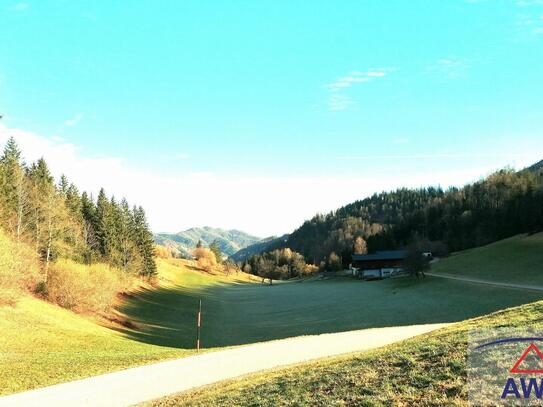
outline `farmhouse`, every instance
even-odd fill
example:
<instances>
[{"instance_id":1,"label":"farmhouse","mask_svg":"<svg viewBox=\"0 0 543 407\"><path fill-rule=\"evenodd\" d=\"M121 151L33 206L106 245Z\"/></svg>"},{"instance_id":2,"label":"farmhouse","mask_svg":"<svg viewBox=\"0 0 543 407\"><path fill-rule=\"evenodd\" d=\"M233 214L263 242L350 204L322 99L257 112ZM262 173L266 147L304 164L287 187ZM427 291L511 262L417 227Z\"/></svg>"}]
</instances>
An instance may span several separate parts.
<instances>
[{"instance_id":1,"label":"farmhouse","mask_svg":"<svg viewBox=\"0 0 543 407\"><path fill-rule=\"evenodd\" d=\"M354 275L360 278L369 279L375 279L388 278L394 275L400 274L402 271L402 263L407 256L407 252L403 250L398 250L394 251L379 251L373 254L361 255L352 255L352 266Z\"/></svg>"}]
</instances>

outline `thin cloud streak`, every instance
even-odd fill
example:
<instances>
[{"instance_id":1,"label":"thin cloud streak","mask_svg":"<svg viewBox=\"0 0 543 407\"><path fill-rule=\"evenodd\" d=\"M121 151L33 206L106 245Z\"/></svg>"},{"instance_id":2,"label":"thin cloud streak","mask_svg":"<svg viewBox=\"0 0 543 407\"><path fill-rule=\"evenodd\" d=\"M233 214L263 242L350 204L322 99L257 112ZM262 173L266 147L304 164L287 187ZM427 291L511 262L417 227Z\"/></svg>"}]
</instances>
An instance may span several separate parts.
<instances>
[{"instance_id":1,"label":"thin cloud streak","mask_svg":"<svg viewBox=\"0 0 543 407\"><path fill-rule=\"evenodd\" d=\"M73 117L69 119L67 119L64 123L64 125L68 127L72 127L76 125L84 118L84 114L82 113L78 113Z\"/></svg>"},{"instance_id":2,"label":"thin cloud streak","mask_svg":"<svg viewBox=\"0 0 543 407\"><path fill-rule=\"evenodd\" d=\"M352 98L344 94L345 90L352 87L353 85L372 81L373 80L384 77L390 72L394 71L394 68L373 68L366 71L352 71L345 76L337 78L335 81L324 86L331 92L328 102L328 110L335 111L344 110L355 103Z\"/></svg>"},{"instance_id":3,"label":"thin cloud streak","mask_svg":"<svg viewBox=\"0 0 543 407\"><path fill-rule=\"evenodd\" d=\"M458 154L450 153L439 153L435 154L423 154L401 155L371 155L349 156L343 156L337 157L337 159L346 160L373 160L396 159L440 159L444 158L449 159L482 158L522 158L535 157L535 154L482 154L478 153L468 154L464 153Z\"/></svg>"},{"instance_id":4,"label":"thin cloud streak","mask_svg":"<svg viewBox=\"0 0 543 407\"><path fill-rule=\"evenodd\" d=\"M466 59L461 58L454 56L448 56L439 59L434 63L430 65L426 68L426 73L435 74L444 78L451 79L457 79L465 75L466 72L470 65Z\"/></svg>"}]
</instances>

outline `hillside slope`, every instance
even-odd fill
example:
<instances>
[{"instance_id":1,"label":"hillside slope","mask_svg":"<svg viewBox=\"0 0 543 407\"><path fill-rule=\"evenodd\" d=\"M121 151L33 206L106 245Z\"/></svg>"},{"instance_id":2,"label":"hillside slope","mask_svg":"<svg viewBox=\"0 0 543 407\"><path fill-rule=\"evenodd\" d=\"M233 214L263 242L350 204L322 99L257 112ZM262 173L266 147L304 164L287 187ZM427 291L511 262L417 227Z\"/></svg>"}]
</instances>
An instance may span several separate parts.
<instances>
[{"instance_id":1,"label":"hillside slope","mask_svg":"<svg viewBox=\"0 0 543 407\"><path fill-rule=\"evenodd\" d=\"M210 275L195 268L190 261L158 259L158 265L160 286L154 288L146 287L124 298L116 308L123 308L122 304L141 304L137 309L131 309L130 315L124 315L120 312L115 313L118 319L131 322L126 326L114 325L106 321L83 316L28 295L20 297L14 306L0 306L0 379L0 395L58 383L162 360L183 357L194 353L193 333L195 303L199 293L214 285L245 283L252 281L252 276L241 273L229 276L221 275ZM154 320L166 324L178 323L179 331L166 331L171 346L161 346L168 341L161 337L151 337L144 341L132 340L141 336L146 337L146 326L135 323L136 319L147 317L143 314L146 309L152 309ZM160 293L169 291L173 287L184 287L176 292L178 302L159 301L166 299ZM180 345L184 340L187 346ZM150 298L152 303L145 302Z\"/></svg>"},{"instance_id":2,"label":"hillside slope","mask_svg":"<svg viewBox=\"0 0 543 407\"><path fill-rule=\"evenodd\" d=\"M543 170L543 160L540 161L528 167L527 170L534 172L539 172Z\"/></svg>"},{"instance_id":3,"label":"hillside slope","mask_svg":"<svg viewBox=\"0 0 543 407\"><path fill-rule=\"evenodd\" d=\"M501 327L528 326L541 329L543 325L543 302L536 302L456 324L441 330L373 351L361 353L310 363L287 369L280 369L226 382L145 404L149 406L223 406L227 405L246 406L288 406L292 405L309 406L353 405L368 406L430 406L443 405L468 406L466 379L466 359L468 330L473 327Z\"/></svg>"},{"instance_id":4,"label":"hillside slope","mask_svg":"<svg viewBox=\"0 0 543 407\"><path fill-rule=\"evenodd\" d=\"M175 234L163 233L159 233L155 235L155 242L178 250L184 257L190 257L192 251L196 246L199 240L204 246L208 246L215 241L218 243L220 249L227 257L239 251L239 250L262 240L259 238L238 230L226 230L218 228L214 228L206 226L201 228L192 228Z\"/></svg>"},{"instance_id":5,"label":"hillside slope","mask_svg":"<svg viewBox=\"0 0 543 407\"><path fill-rule=\"evenodd\" d=\"M44 301L28 296L19 299L15 307L0 307L0 345L2 349L0 353L0 395L67 381L160 360L184 356L190 354L191 350L170 348L142 343L128 339L115 331L101 326L96 322Z\"/></svg>"},{"instance_id":6,"label":"hillside slope","mask_svg":"<svg viewBox=\"0 0 543 407\"><path fill-rule=\"evenodd\" d=\"M442 259L433 265L432 272L441 273L506 283L511 283L543 286L543 232L531 235L519 235L484 246L452 254L450 257Z\"/></svg>"},{"instance_id":7,"label":"hillside slope","mask_svg":"<svg viewBox=\"0 0 543 407\"><path fill-rule=\"evenodd\" d=\"M285 233L285 235L278 237L274 237L276 236L265 238L258 242L248 246L238 251L230 256L230 260L231 259L236 262L242 262L253 255L261 253L266 251L270 251L283 246L288 239L289 235Z\"/></svg>"},{"instance_id":8,"label":"hillside slope","mask_svg":"<svg viewBox=\"0 0 543 407\"><path fill-rule=\"evenodd\" d=\"M451 188L445 191L440 188L400 189L389 192L383 192L347 205L325 215L316 215L291 233L284 246L302 254L311 262L318 264L333 252L341 257L344 267L348 267L353 251L354 243L357 238L364 238L370 251L398 248L411 244L414 237L444 244L452 252L480 246L521 233L535 233L543 230L543 180L542 161L524 170L516 171L508 168L498 171L476 182L460 188Z\"/></svg>"}]
</instances>

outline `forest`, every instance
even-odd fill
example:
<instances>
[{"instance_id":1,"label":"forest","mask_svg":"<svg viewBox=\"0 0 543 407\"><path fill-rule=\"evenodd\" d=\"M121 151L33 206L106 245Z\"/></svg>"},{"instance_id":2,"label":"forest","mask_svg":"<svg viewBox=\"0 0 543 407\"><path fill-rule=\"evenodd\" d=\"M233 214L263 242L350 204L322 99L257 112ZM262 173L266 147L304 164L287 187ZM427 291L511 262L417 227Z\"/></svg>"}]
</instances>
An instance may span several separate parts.
<instances>
[{"instance_id":1,"label":"forest","mask_svg":"<svg viewBox=\"0 0 543 407\"><path fill-rule=\"evenodd\" d=\"M30 165L23 162L21 153L14 139L10 138L7 142L0 158L0 231L4 236L3 241L12 251L21 249L26 253L22 261L35 257L40 265L40 277L36 283L43 292L53 288L52 270L83 265L92 266L89 272L104 273L108 270L118 270L127 275L149 278L156 274L155 249L152 233L147 223L145 212L141 207L131 207L125 199L118 201L113 197L108 197L102 188L96 199L86 192L81 191L63 175L56 183L43 157ZM64 279L71 278L75 273L64 273ZM10 277L2 274L0 280L6 280Z\"/></svg>"},{"instance_id":2,"label":"forest","mask_svg":"<svg viewBox=\"0 0 543 407\"><path fill-rule=\"evenodd\" d=\"M96 200L86 192L80 193L76 186L63 175L56 184L46 162L43 158L28 166L21 160L21 153L14 139L10 137L0 159L0 225L18 241L24 240L33 244L37 253L43 262L46 270L51 262L60 257L66 257L88 264L98 261L103 261L127 271L150 277L156 273L153 237L146 220L145 211L140 207L131 207L124 198L118 203L114 197L108 198L102 188Z\"/></svg>"},{"instance_id":3,"label":"forest","mask_svg":"<svg viewBox=\"0 0 543 407\"><path fill-rule=\"evenodd\" d=\"M392 192L383 192L345 206L324 216L320 214L307 221L290 235L284 246L302 254L306 261L330 269L336 267L335 257L339 255L343 267L348 267L352 254L406 247L414 241L426 242L430 250L458 251L486 244L520 233L530 233L543 230L543 161L519 172L507 168L496 172L483 179L460 188L451 188L445 191L438 187L411 189L402 188Z\"/></svg>"}]
</instances>

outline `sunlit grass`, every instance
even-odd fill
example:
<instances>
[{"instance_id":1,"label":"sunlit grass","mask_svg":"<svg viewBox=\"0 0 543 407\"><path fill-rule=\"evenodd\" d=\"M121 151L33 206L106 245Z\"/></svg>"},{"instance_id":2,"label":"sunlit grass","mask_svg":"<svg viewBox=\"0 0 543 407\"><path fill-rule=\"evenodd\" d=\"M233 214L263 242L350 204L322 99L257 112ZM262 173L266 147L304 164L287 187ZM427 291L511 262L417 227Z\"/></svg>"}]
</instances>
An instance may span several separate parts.
<instances>
[{"instance_id":1,"label":"sunlit grass","mask_svg":"<svg viewBox=\"0 0 543 407\"><path fill-rule=\"evenodd\" d=\"M492 281L543 286L543 232L532 235L519 235L481 247L457 253L434 264L432 271L490 280Z\"/></svg>"},{"instance_id":2,"label":"sunlit grass","mask_svg":"<svg viewBox=\"0 0 543 407\"><path fill-rule=\"evenodd\" d=\"M186 356L195 352L193 348L164 347L133 340L117 330L102 326L106 321L83 316L31 296L19 294L14 306L0 306L0 394L6 394L67 381L162 360ZM173 260L158 260L161 285L168 286L182 286L190 292L210 285L249 281L251 277L240 273L236 276L212 276L190 268L188 262ZM68 267L70 263L63 262L64 267ZM148 286L146 290L155 290Z\"/></svg>"},{"instance_id":3,"label":"sunlit grass","mask_svg":"<svg viewBox=\"0 0 543 407\"><path fill-rule=\"evenodd\" d=\"M167 348L145 344L127 339L114 331L62 308L31 297L22 297L14 308L8 307L0 308L0 377L0 393L5 394L36 387L65 381L168 358L184 356L192 351Z\"/></svg>"}]
</instances>

